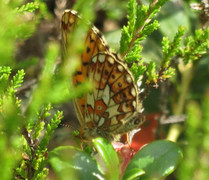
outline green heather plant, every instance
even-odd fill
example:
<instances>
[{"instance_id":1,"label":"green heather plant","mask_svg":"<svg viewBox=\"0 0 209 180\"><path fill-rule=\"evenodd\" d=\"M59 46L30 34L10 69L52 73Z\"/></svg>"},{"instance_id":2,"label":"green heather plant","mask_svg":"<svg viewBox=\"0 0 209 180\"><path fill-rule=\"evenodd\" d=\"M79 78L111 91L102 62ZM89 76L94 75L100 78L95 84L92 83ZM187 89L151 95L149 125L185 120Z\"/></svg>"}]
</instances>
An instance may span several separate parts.
<instances>
[{"instance_id":1,"label":"green heather plant","mask_svg":"<svg viewBox=\"0 0 209 180\"><path fill-rule=\"evenodd\" d=\"M209 127L208 129L209 121L209 113L208 109L209 101L209 95L207 91L206 93L203 97L203 101L200 105L196 102L192 101L188 103L186 110L188 117L187 121L186 122L187 127L185 130L185 134L187 141L188 145L184 147L184 159L181 163L179 169L177 173L179 179L200 179L204 180L208 179L209 175L209 169L207 159L208 161L209 148L209 144L208 140L209 134Z\"/></svg>"},{"instance_id":2,"label":"green heather plant","mask_svg":"<svg viewBox=\"0 0 209 180\"><path fill-rule=\"evenodd\" d=\"M46 91L46 87L50 87L52 83L49 84L53 75L52 71L58 52L58 48L57 44L53 43L49 46L45 59L46 60L40 81L32 93L30 99L24 100L27 104L27 107L22 106L22 100L15 95L21 91L21 87L25 74L24 70L13 70L9 66L13 67L14 69L18 66L14 60L15 47L15 43L31 36L35 29L35 25L38 21L38 17L26 23L26 20L24 14L29 12L35 15L34 11L45 4L34 2L21 6L22 1L16 2L10 1L12 2L1 2L1 23L1 42L0 46L1 52L0 81L0 133L0 160L1 172L0 179L44 179L48 173L48 168L46 168L47 156L47 145L52 134L62 119L62 111L57 111L52 113L52 107L49 102L53 102L46 98L40 100L40 98Z\"/></svg>"},{"instance_id":3,"label":"green heather plant","mask_svg":"<svg viewBox=\"0 0 209 180\"><path fill-rule=\"evenodd\" d=\"M204 28L188 29L182 24L175 23L176 29L172 36L164 37L169 27L163 26L159 28L161 23L165 23L160 14L161 10L172 2L165 0L152 0L148 2L138 4L135 0L130 0L127 4L127 25L124 25L121 31L121 37L118 43L119 55L128 65L134 76L136 83L141 83L140 101L144 102L149 101L149 94L155 88L170 80L175 90L168 95L167 99L171 115L180 115L185 113L188 117L185 124L172 124L167 131L167 140L157 140L140 149L130 161L125 169L121 168L123 163L110 142L102 138L93 139L91 145L84 150L79 147L71 146L60 146L49 151L48 146L53 134L63 118L63 112L55 109L55 107L87 92L92 88L88 82L73 88L69 80L76 68L76 63L80 55L82 48L81 32L87 32L89 27L82 20L81 25L73 35L71 45L70 54L66 63L57 65L61 55L58 41L49 40L38 77L35 83L27 85L30 78L26 73L31 66L37 63L37 57L29 59L29 63L22 63L16 60L17 45L33 36L41 20L51 18L44 1L38 0L28 3L22 0L1 2L0 3L0 89L0 179L46 179L49 173L49 164L52 168L58 179L164 179L177 168L177 179L197 179L194 174L203 179L208 179L208 162L204 159L208 159L208 144L207 140L209 135L208 126L209 121L208 108L209 99L207 93L203 96L191 90L189 97L189 91L192 87L192 80L199 76L194 73L206 64L208 68L209 29L205 26L207 20L202 23ZM74 7L85 19L92 22L95 16L92 7L102 8L111 17L115 19L114 10L122 16L124 8L124 2L116 1L109 6L108 1L102 4L89 0L78 0ZM146 42L151 44L150 37L156 33L160 34L157 45L149 48L154 52L160 48L160 55L158 61L154 61L154 57L146 55ZM21 94L26 88L30 89L25 98ZM185 2L182 7L188 8L189 2ZM200 102L203 98L202 104L194 100L194 95ZM144 103L145 111L149 112L149 108ZM204 4L202 4L205 13L207 14ZM150 102L154 104L155 100L153 98ZM165 20L167 23L172 16ZM192 100L187 105L188 99ZM155 101L161 106L160 101ZM25 18L28 14L30 18Z\"/></svg>"}]
</instances>

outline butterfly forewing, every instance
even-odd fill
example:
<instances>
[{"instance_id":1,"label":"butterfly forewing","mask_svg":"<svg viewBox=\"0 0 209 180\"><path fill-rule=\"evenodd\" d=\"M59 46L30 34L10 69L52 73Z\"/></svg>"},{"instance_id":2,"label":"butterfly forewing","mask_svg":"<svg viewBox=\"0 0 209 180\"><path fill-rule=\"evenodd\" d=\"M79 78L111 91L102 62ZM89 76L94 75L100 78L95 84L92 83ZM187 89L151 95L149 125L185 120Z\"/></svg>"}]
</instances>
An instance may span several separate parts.
<instances>
[{"instance_id":1,"label":"butterfly forewing","mask_svg":"<svg viewBox=\"0 0 209 180\"><path fill-rule=\"evenodd\" d=\"M141 104L138 97L138 91L131 73L128 69L124 62L115 55L110 52L105 40L97 28L92 27L89 31L84 39L84 50L81 55L80 64L73 78L73 83L75 86L86 81L90 81L93 85L93 90L82 97L75 99L74 103L78 118L85 138L90 139L100 136L105 137L109 139L113 139L115 135L122 134L138 127L140 122L137 117L141 108ZM62 22L62 37L64 49L66 51L70 48L68 36L73 33L72 32L79 19L75 11L67 10L63 13Z\"/></svg>"},{"instance_id":2,"label":"butterfly forewing","mask_svg":"<svg viewBox=\"0 0 209 180\"><path fill-rule=\"evenodd\" d=\"M76 72L73 78L73 83L75 86L86 81L87 72L89 64L90 61L93 56L99 52L108 52L109 48L106 44L104 39L101 34L98 37L99 30L98 32L97 28L93 27L89 31L84 39L84 50L81 56L80 62ZM61 27L62 31L62 38L63 46L66 52L67 52L66 47L70 49L70 43L68 42L70 34L71 34L74 29L75 26L78 22L80 18L78 16L76 11L71 10L67 10L63 13ZM84 116L84 107L86 102L86 98L84 95L82 98L78 98L75 103L78 107L75 109L79 109L80 116Z\"/></svg>"}]
</instances>

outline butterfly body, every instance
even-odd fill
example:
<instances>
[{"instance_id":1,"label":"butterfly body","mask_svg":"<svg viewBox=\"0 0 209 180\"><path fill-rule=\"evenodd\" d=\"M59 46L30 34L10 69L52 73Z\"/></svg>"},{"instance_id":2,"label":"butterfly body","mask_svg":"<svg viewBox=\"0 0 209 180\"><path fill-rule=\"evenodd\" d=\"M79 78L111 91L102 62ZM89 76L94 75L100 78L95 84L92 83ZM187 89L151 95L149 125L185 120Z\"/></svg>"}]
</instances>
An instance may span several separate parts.
<instances>
[{"instance_id":1,"label":"butterfly body","mask_svg":"<svg viewBox=\"0 0 209 180\"><path fill-rule=\"evenodd\" d=\"M104 39L97 29L93 26L89 31L86 37L84 45L84 50L81 56L81 62L73 78L73 84L76 85L85 81L90 81L93 85L93 90L82 97L75 99L74 104L75 110L81 126L81 133L84 138L89 140L100 136L112 140L119 135L123 134L139 127L142 121L139 117L141 113L141 103L139 99L138 90L132 74L129 70L124 62L116 55L110 51ZM69 48L68 43L68 35L71 34L78 19L76 11L66 10L63 15L62 20L62 38L65 49Z\"/></svg>"}]
</instances>

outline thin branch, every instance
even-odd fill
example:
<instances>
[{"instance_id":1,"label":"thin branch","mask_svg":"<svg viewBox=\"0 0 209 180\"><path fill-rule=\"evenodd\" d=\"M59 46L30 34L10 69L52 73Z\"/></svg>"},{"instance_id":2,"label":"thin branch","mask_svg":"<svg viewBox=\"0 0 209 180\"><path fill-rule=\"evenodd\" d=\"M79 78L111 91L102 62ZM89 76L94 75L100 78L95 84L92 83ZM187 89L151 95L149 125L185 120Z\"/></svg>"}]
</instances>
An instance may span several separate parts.
<instances>
[{"instance_id":1,"label":"thin branch","mask_svg":"<svg viewBox=\"0 0 209 180\"><path fill-rule=\"evenodd\" d=\"M151 11L150 13L149 11L148 16L145 21L143 25L137 30L130 43L126 52L123 53L121 57L123 58L128 54L129 50L133 47L134 43L136 40L137 39L141 37L142 36L139 36L140 31L142 31L146 24L149 23L150 19L149 18L151 14Z\"/></svg>"}]
</instances>

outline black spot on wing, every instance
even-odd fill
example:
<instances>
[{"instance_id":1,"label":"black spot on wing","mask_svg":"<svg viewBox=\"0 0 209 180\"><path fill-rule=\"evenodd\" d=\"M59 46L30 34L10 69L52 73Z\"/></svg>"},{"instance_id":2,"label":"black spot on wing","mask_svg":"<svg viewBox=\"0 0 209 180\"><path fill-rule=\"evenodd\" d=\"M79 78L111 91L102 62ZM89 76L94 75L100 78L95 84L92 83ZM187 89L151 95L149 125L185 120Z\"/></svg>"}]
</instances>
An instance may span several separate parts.
<instances>
[{"instance_id":1,"label":"black spot on wing","mask_svg":"<svg viewBox=\"0 0 209 180\"><path fill-rule=\"evenodd\" d=\"M91 36L90 34L89 38L90 36L90 43L96 42L95 41Z\"/></svg>"},{"instance_id":2,"label":"black spot on wing","mask_svg":"<svg viewBox=\"0 0 209 180\"><path fill-rule=\"evenodd\" d=\"M81 71L78 71L74 74L79 75L83 74L82 73Z\"/></svg>"},{"instance_id":3,"label":"black spot on wing","mask_svg":"<svg viewBox=\"0 0 209 180\"><path fill-rule=\"evenodd\" d=\"M87 47L86 50L87 53L89 53L91 49L89 48L91 47Z\"/></svg>"},{"instance_id":4,"label":"black spot on wing","mask_svg":"<svg viewBox=\"0 0 209 180\"><path fill-rule=\"evenodd\" d=\"M97 34L99 38L102 38L102 35L99 31Z\"/></svg>"},{"instance_id":5,"label":"black spot on wing","mask_svg":"<svg viewBox=\"0 0 209 180\"><path fill-rule=\"evenodd\" d=\"M89 63L87 62L83 62L81 63L85 66L89 65Z\"/></svg>"}]
</instances>

